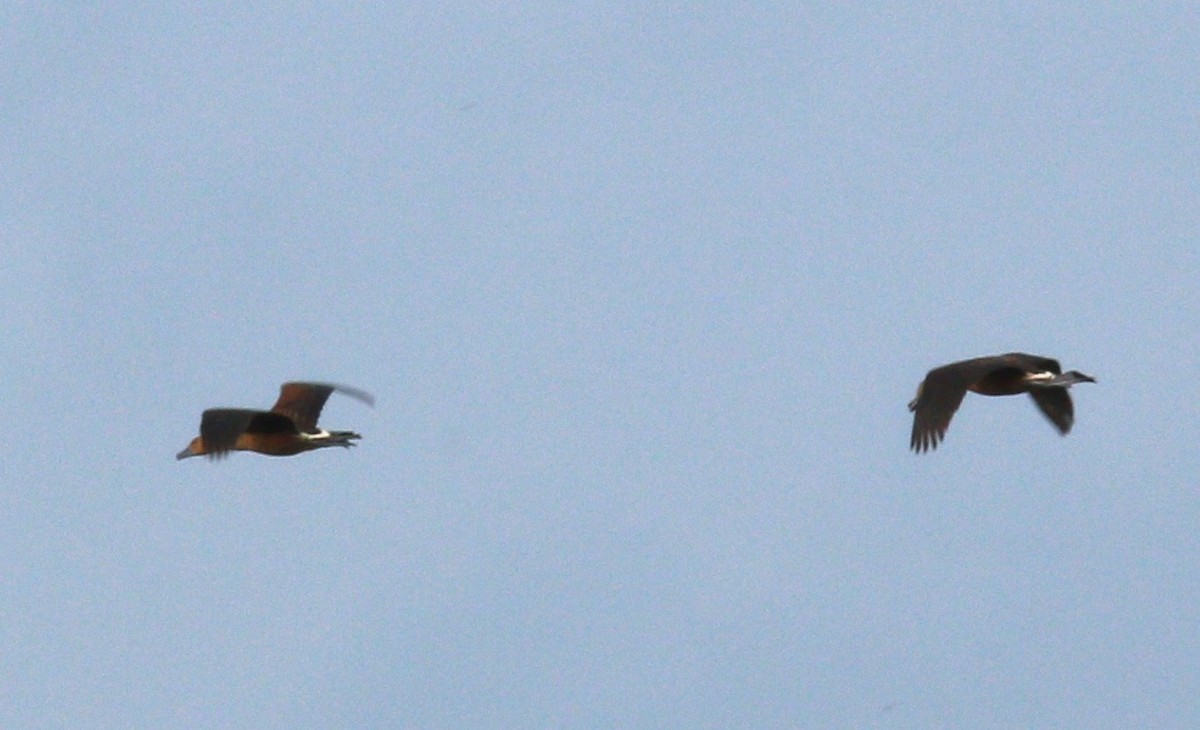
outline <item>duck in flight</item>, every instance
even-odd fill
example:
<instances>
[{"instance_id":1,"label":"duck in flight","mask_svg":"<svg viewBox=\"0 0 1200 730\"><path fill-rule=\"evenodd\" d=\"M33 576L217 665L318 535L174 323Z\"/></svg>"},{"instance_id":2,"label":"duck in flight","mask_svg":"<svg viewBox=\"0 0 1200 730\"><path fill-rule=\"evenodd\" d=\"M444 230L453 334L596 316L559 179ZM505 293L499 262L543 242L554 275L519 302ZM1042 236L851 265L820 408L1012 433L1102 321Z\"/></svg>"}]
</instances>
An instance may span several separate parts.
<instances>
[{"instance_id":1,"label":"duck in flight","mask_svg":"<svg viewBox=\"0 0 1200 730\"><path fill-rule=\"evenodd\" d=\"M968 391L991 396L1011 395L1028 393L1042 412L1064 436L1070 431L1074 418L1073 404L1068 392L1069 386L1083 382L1096 383L1093 377L1073 370L1063 373L1057 360L1023 353L1010 353L958 361L930 370L918 388L916 397L907 406L914 416L910 447L913 451L919 453L936 448L944 437L953 416Z\"/></svg>"},{"instance_id":2,"label":"duck in flight","mask_svg":"<svg viewBox=\"0 0 1200 730\"><path fill-rule=\"evenodd\" d=\"M317 420L326 401L333 392L339 392L373 406L374 398L369 393L342 385L308 382L289 382L282 385L279 398L270 411L230 408L211 409L203 411L199 436L192 439L188 446L177 454L177 459L203 455L220 458L235 450L250 451L273 456L289 456L314 449L337 446L348 448L355 445L353 441L362 437L351 431L328 431L317 426Z\"/></svg>"}]
</instances>

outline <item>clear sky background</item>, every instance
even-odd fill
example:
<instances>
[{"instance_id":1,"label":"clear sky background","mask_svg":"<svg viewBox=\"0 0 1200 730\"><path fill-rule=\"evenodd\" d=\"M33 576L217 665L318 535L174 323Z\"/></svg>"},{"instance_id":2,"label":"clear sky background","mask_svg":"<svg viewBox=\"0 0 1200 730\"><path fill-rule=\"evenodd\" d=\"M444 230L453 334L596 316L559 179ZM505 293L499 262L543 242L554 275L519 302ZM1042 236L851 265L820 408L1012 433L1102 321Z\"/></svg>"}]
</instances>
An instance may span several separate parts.
<instances>
[{"instance_id":1,"label":"clear sky background","mask_svg":"<svg viewBox=\"0 0 1200 730\"><path fill-rule=\"evenodd\" d=\"M1197 449L1200 187L1200 11L1188 3L990 3L986 9L883 3L849 9L844 4L500 3L14 3L0 7L0 398L6 435L0 452L0 727L20 728L1196 727L1200 722L1200 454ZM908 399L931 366L1012 349L1046 354L1100 379L1075 389L1077 428L1062 439L1025 398L968 397L938 452L910 454ZM374 392L376 409L334 395L322 423L364 434L360 447L276 459L250 454L175 462L207 406L269 407L285 379L339 380Z\"/></svg>"}]
</instances>

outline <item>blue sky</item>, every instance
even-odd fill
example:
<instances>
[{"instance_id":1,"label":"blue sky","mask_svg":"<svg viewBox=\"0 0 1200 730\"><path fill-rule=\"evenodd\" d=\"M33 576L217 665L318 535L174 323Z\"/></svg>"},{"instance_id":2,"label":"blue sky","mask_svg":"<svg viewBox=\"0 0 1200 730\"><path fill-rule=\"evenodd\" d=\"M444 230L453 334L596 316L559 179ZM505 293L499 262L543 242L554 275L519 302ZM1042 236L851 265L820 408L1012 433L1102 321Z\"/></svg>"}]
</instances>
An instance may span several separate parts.
<instances>
[{"instance_id":1,"label":"blue sky","mask_svg":"<svg viewBox=\"0 0 1200 730\"><path fill-rule=\"evenodd\" d=\"M0 725L7 727L1194 727L1200 718L1197 340L1200 13L1185 4L1004 3L978 9L906 4L779 4L733 9L673 4L258 4L14 3L0 10L0 250L1 398L9 437L0 449ZM927 369L952 360L1015 349L1051 356L1100 380L1075 389L1077 427L1061 439L1027 400L968 397L938 452L911 455L907 403ZM268 406L287 379L339 380L374 392L376 409L334 396L322 423L363 433L361 447L275 459L240 453L223 462L175 461L207 406Z\"/></svg>"}]
</instances>

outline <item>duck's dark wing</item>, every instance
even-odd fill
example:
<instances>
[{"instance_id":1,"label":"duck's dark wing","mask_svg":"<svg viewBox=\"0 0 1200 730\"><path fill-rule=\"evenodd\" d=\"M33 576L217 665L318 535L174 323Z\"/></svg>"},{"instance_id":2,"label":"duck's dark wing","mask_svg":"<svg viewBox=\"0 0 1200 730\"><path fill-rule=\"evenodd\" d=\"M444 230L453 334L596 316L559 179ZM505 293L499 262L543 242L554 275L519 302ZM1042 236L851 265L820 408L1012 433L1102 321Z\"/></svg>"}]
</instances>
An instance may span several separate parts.
<instances>
[{"instance_id":1,"label":"duck's dark wing","mask_svg":"<svg viewBox=\"0 0 1200 730\"><path fill-rule=\"evenodd\" d=\"M280 396L270 411L290 418L298 430L309 433L317 431L317 421L325 403L331 394L336 391L357 399L370 405L374 405L374 398L370 394L358 389L337 384L306 382L288 382L281 386Z\"/></svg>"},{"instance_id":2,"label":"duck's dark wing","mask_svg":"<svg viewBox=\"0 0 1200 730\"><path fill-rule=\"evenodd\" d=\"M959 407L969 387L997 368L1009 366L999 357L986 357L952 363L929 371L921 385L918 396L909 406L914 415L910 447L914 451L919 453L936 448L944 437L953 416Z\"/></svg>"},{"instance_id":3,"label":"duck's dark wing","mask_svg":"<svg viewBox=\"0 0 1200 730\"><path fill-rule=\"evenodd\" d=\"M231 450L237 442L238 437L244 433L253 433L296 432L296 427L291 419L281 414L259 410L220 408L203 411L200 432L207 450L211 454L220 454Z\"/></svg>"},{"instance_id":4,"label":"duck's dark wing","mask_svg":"<svg viewBox=\"0 0 1200 730\"><path fill-rule=\"evenodd\" d=\"M1034 387L1029 390L1029 394L1042 412L1056 427L1062 435L1066 435L1071 430L1074 420L1073 403L1066 387Z\"/></svg>"}]
</instances>

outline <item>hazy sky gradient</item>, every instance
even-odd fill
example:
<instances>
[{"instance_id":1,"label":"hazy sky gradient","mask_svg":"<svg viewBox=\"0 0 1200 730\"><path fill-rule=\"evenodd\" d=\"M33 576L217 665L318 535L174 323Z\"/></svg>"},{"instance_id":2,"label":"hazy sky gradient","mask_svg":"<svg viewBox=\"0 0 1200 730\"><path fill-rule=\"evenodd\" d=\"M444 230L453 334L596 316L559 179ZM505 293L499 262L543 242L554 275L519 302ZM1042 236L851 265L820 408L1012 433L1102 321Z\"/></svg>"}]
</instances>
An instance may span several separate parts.
<instances>
[{"instance_id":1,"label":"hazy sky gradient","mask_svg":"<svg viewBox=\"0 0 1200 730\"><path fill-rule=\"evenodd\" d=\"M1186 4L1004 3L980 9L894 4L783 3L748 7L639 3L474 4L11 3L0 9L0 361L7 440L0 448L0 726L15 728L1195 727L1200 721L1200 454L1197 449L1200 189L1200 11ZM1075 389L1077 428L1063 440L1025 398L968 397L938 452L910 454L908 401L927 369L950 360L1015 349L1051 356L1100 380ZM207 406L268 407L285 379L339 380L376 393L376 409L334 395L322 423L365 435L357 450L175 462Z\"/></svg>"}]
</instances>

